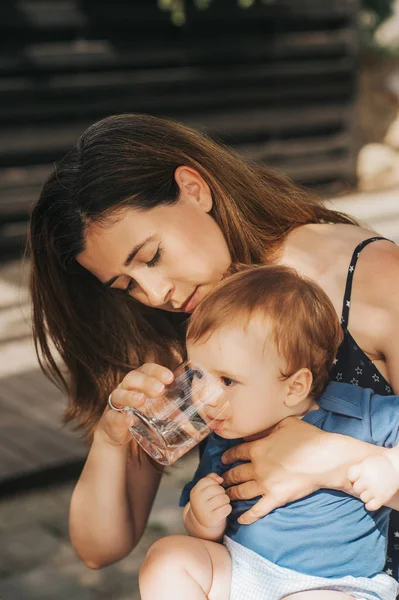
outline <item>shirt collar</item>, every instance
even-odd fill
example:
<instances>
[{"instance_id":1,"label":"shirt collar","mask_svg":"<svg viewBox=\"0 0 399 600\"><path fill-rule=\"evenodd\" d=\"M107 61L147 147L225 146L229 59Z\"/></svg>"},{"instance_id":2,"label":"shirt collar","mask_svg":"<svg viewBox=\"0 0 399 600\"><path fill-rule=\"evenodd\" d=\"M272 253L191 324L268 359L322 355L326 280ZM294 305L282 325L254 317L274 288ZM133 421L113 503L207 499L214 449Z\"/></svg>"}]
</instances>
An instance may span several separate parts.
<instances>
[{"instance_id":1,"label":"shirt collar","mask_svg":"<svg viewBox=\"0 0 399 600\"><path fill-rule=\"evenodd\" d=\"M361 419L363 418L362 406L365 394L370 393L370 390L366 390L354 385L344 383L330 382L323 393L319 398L317 402L322 409L338 414L354 418Z\"/></svg>"}]
</instances>

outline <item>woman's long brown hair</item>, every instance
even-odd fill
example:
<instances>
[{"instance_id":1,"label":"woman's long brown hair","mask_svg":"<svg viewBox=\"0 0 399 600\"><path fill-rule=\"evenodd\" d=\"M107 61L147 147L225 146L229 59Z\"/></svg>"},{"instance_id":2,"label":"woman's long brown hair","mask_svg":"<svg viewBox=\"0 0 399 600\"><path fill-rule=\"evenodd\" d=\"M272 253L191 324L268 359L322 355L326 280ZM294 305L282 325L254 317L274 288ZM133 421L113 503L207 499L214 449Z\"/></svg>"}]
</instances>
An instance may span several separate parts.
<instances>
[{"instance_id":1,"label":"woman's long brown hair","mask_svg":"<svg viewBox=\"0 0 399 600\"><path fill-rule=\"evenodd\" d=\"M174 356L184 356L184 316L146 307L117 291L107 289L93 276L79 265L74 258L84 249L86 228L94 223L100 224L116 210L127 206L147 210L159 205L177 203L179 190L174 178L175 169L181 165L190 166L199 172L211 189L214 205L211 213L226 238L233 262L248 264L267 262L275 254L290 231L303 224L323 222L357 224L351 217L325 208L321 201L280 174L259 165L248 164L237 154L200 133L173 121L139 114L124 114L110 117L94 124L85 131L75 146L55 168L44 184L40 197L31 214L28 248L31 256L31 291L33 303L33 328L35 345L41 367L57 385L66 390L70 399L64 420L73 420L89 434L104 410L107 397L128 371L145 362L148 357L171 366Z\"/></svg>"}]
</instances>

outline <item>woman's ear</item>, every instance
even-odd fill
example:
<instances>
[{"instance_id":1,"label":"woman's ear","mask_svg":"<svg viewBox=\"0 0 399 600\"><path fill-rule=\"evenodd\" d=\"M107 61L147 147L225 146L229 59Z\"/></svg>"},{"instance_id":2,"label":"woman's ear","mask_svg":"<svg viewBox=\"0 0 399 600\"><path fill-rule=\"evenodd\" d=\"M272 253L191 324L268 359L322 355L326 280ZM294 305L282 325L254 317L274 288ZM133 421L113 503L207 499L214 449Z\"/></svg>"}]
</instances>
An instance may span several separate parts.
<instances>
[{"instance_id":1,"label":"woman's ear","mask_svg":"<svg viewBox=\"0 0 399 600\"><path fill-rule=\"evenodd\" d=\"M287 380L287 391L284 403L288 408L294 408L309 396L311 389L313 378L311 371L307 368L301 368Z\"/></svg>"},{"instance_id":2,"label":"woman's ear","mask_svg":"<svg viewBox=\"0 0 399 600\"><path fill-rule=\"evenodd\" d=\"M213 204L212 194L208 185L200 174L193 168L185 166L180 166L176 168L174 175L175 180L180 190L180 194L179 199L182 200L194 201L199 205L201 209L208 213L211 211Z\"/></svg>"}]
</instances>

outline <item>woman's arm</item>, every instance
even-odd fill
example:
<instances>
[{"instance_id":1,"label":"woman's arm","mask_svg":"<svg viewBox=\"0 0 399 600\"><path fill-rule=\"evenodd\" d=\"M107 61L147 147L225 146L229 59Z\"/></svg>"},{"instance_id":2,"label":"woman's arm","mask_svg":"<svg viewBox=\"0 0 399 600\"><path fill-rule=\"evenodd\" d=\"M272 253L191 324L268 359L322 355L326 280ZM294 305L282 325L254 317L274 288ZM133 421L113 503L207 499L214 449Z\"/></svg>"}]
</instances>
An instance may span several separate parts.
<instances>
[{"instance_id":1,"label":"woman's arm","mask_svg":"<svg viewBox=\"0 0 399 600\"><path fill-rule=\"evenodd\" d=\"M129 428L133 421L133 416L107 407L104 412L95 430L93 443L84 468L73 493L70 510L70 537L75 550L85 563L92 568L100 568L124 558L136 546L145 529L150 511L161 479L161 473L152 466L144 454L139 462ZM125 406L138 407L145 403L147 397L155 398L163 395L165 384L173 381L173 373L164 367L153 363L147 363L127 374L117 389L112 392L113 405L121 407Z\"/></svg>"},{"instance_id":2,"label":"woman's arm","mask_svg":"<svg viewBox=\"0 0 399 600\"><path fill-rule=\"evenodd\" d=\"M121 559L131 552L141 538L147 523L149 514L161 479L161 473L156 470L144 456L139 464L137 458L129 458L130 452L128 445L111 445L99 431L95 437L84 468L73 493L70 509L70 535L73 546L80 557L90 568L101 568Z\"/></svg>"},{"instance_id":3,"label":"woman's arm","mask_svg":"<svg viewBox=\"0 0 399 600\"><path fill-rule=\"evenodd\" d=\"M262 495L262 499L238 519L241 524L249 524L264 516L276 508L304 497L321 488L333 489L353 493L352 487L347 477L348 467L368 457L381 454L385 449L344 435L325 432L295 417L289 417L275 426L267 437L258 440L237 445L224 452L223 463L230 464L236 461L251 461L226 471L223 477L226 486L230 486L227 491L231 500L240 499L250 499Z\"/></svg>"},{"instance_id":4,"label":"woman's arm","mask_svg":"<svg viewBox=\"0 0 399 600\"><path fill-rule=\"evenodd\" d=\"M241 460L250 462L227 471L224 476L225 484L229 485L228 493L231 499L249 499L260 495L264 496L252 509L240 517L239 521L247 524L255 521L279 506L303 497L321 488L335 489L356 495L347 477L348 468L366 458L381 454L385 449L344 435L327 433L295 418L289 418L278 424L266 438L232 447L224 455L224 463L229 464ZM353 306L351 318L363 337L370 355L377 355L384 364L386 376L395 394L399 394L399 248L393 244L385 243L370 249L368 261L360 263L365 269L365 284L361 286L362 302L357 318ZM390 507L398 509L399 501L399 494L391 500Z\"/></svg>"}]
</instances>

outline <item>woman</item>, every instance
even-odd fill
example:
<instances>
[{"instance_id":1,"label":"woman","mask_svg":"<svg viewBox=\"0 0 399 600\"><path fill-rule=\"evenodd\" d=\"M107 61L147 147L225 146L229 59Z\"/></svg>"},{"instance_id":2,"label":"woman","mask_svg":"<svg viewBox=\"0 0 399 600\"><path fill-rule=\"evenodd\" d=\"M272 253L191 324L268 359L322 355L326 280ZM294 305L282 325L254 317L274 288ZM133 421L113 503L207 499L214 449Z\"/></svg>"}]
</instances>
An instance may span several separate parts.
<instances>
[{"instance_id":1,"label":"woman","mask_svg":"<svg viewBox=\"0 0 399 600\"><path fill-rule=\"evenodd\" d=\"M42 366L68 391L71 400L65 420L75 419L92 437L91 450L71 500L70 531L74 548L89 567L98 568L123 558L135 547L143 532L162 475L134 446L128 430L130 417L106 408L109 393L115 405L141 406L146 395L158 396L172 379L171 369L184 357L184 324L193 309L228 271L231 264L275 262L291 266L301 274L317 281L328 295L341 317L345 338L337 358L335 378L346 382L356 377L361 386L372 382L377 393L399 392L399 373L393 368L399 361L399 250L391 242L375 238L347 215L330 211L308 193L272 171L245 163L240 157L202 135L171 121L140 115L122 115L108 118L90 127L47 180L31 217L30 238L34 334ZM348 437L324 433L300 421L287 419L266 439L235 447L225 454L226 463L238 459L251 461L227 472L230 498L265 496L246 516L248 524L276 507L323 487L350 490L346 475L348 466L382 450ZM69 374L58 365L54 349L60 353Z\"/></svg>"}]
</instances>

